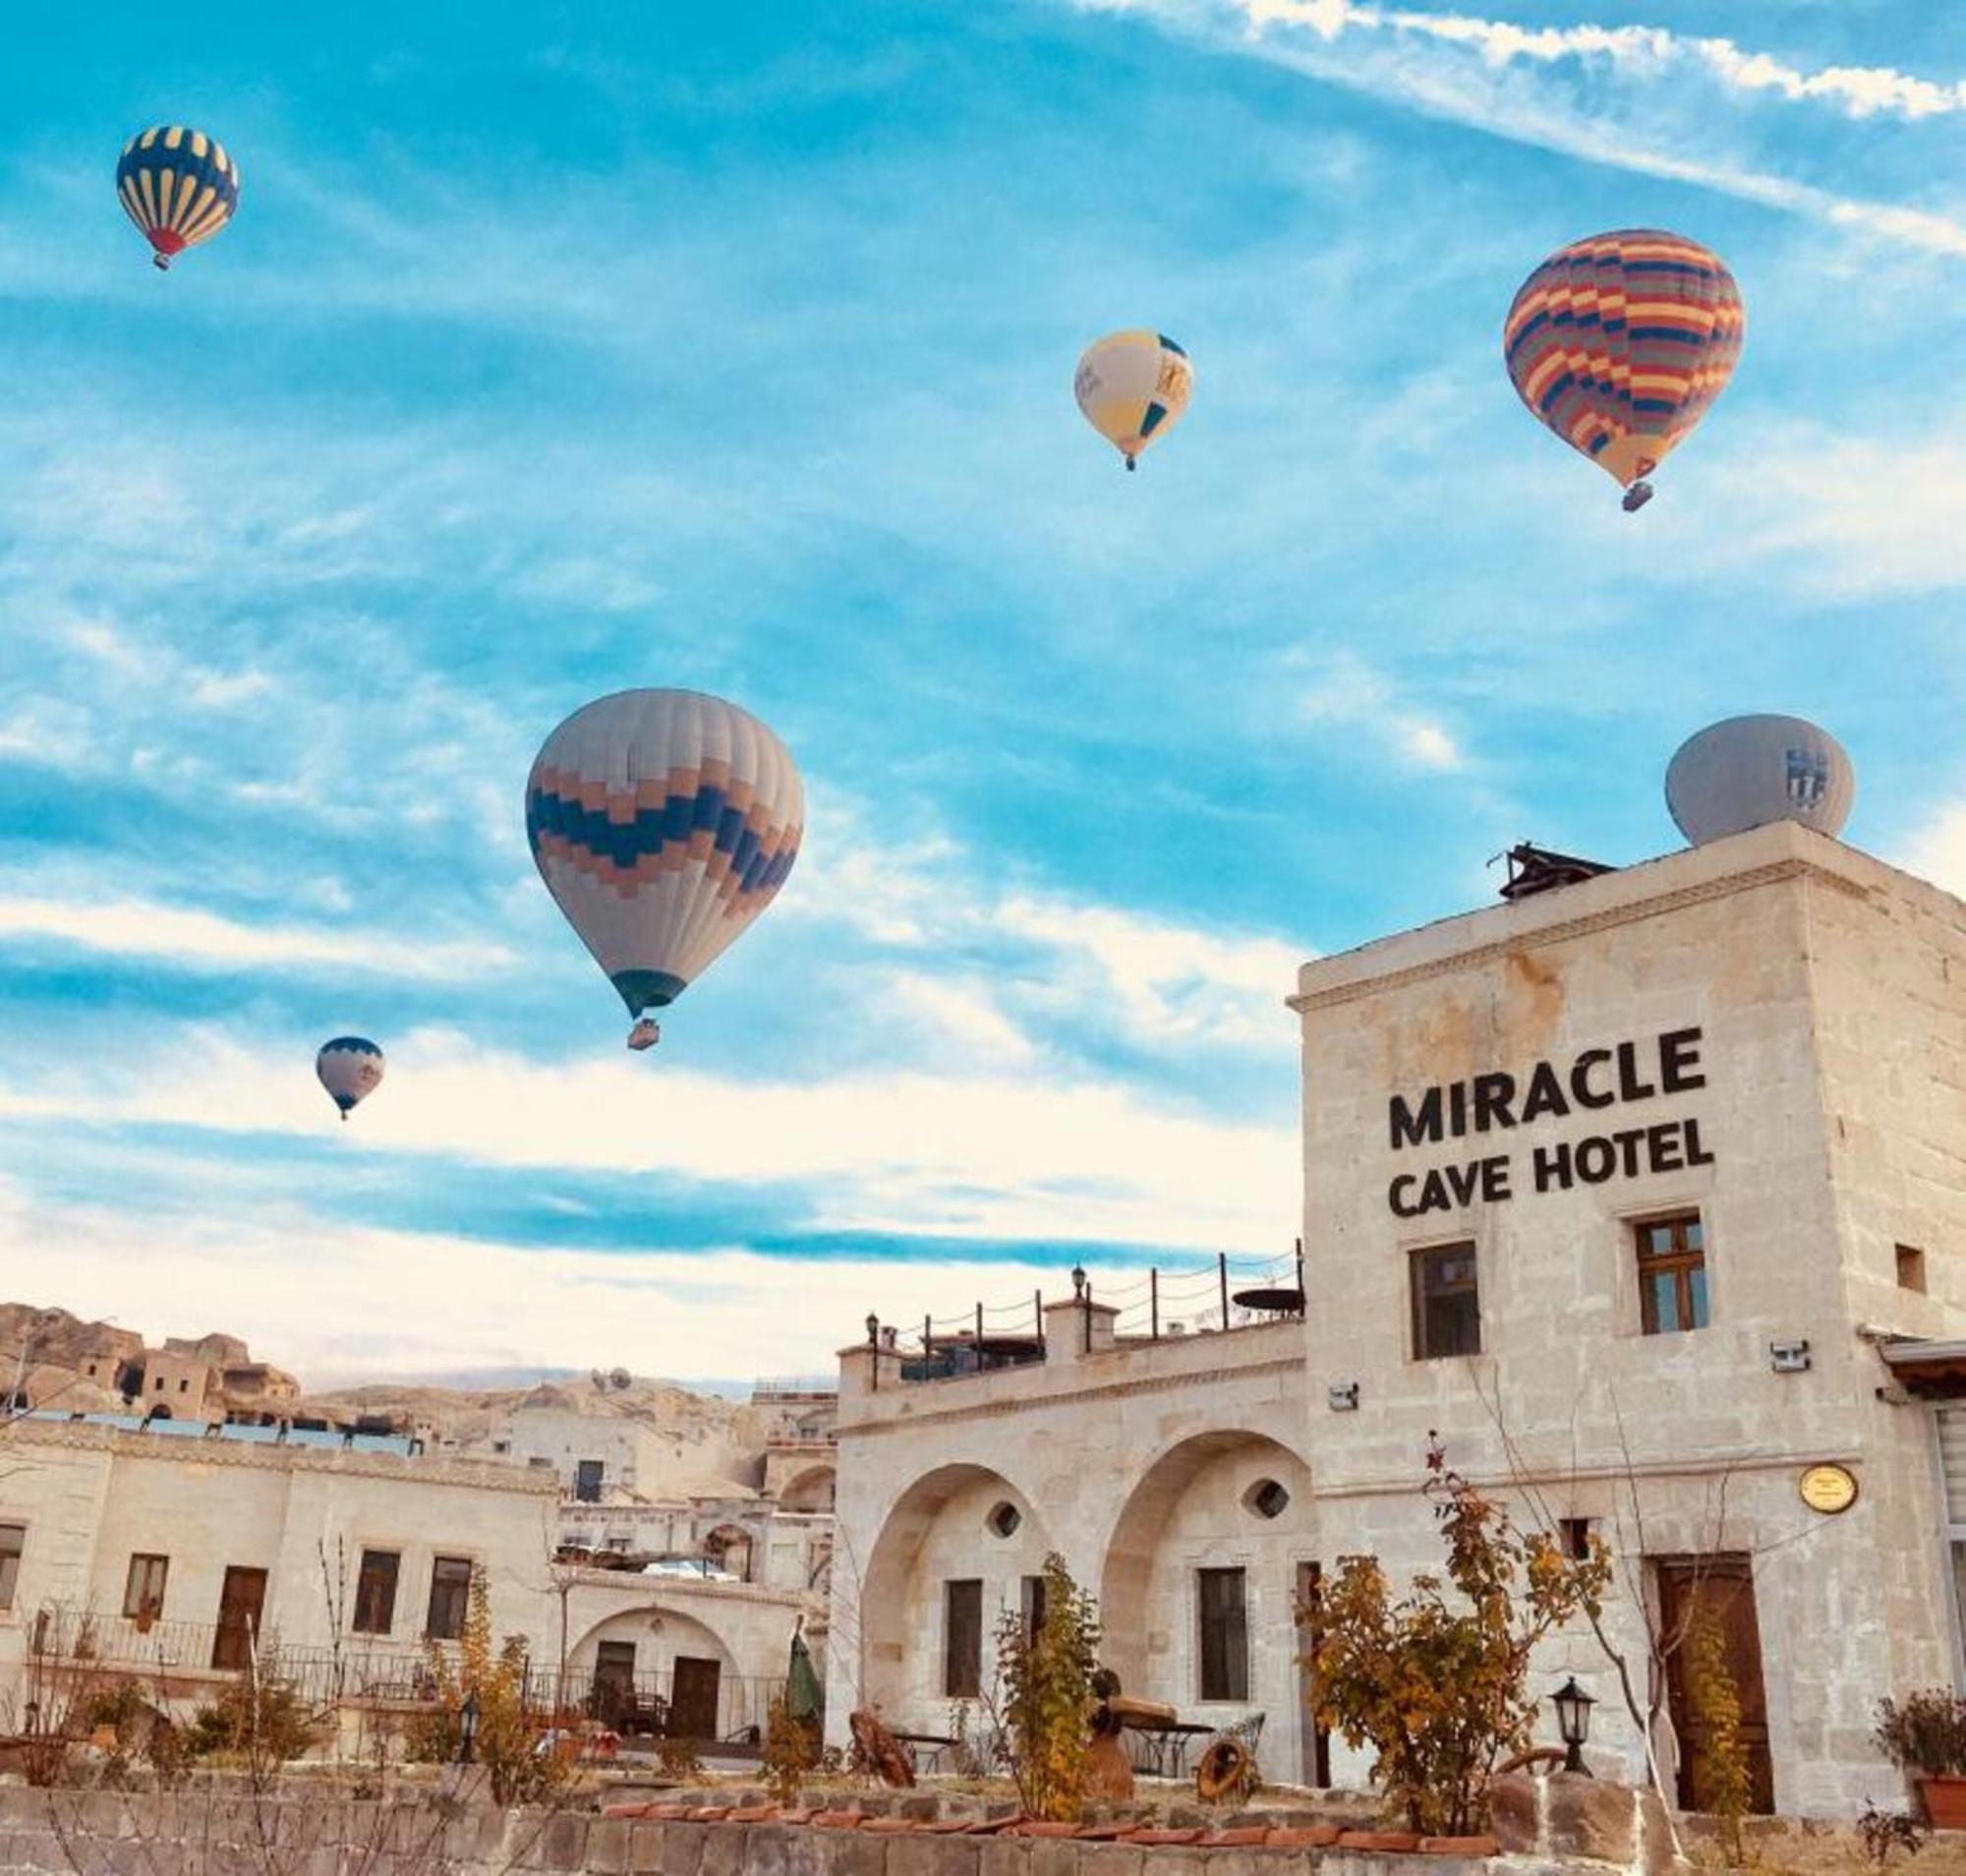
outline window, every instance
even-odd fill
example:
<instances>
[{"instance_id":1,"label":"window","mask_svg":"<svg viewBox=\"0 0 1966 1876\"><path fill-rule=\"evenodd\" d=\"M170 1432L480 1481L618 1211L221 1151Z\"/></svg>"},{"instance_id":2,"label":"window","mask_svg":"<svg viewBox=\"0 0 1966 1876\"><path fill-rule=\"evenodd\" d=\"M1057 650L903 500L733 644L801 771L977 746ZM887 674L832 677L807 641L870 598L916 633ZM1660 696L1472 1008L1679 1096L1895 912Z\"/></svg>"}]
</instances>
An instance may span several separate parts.
<instances>
[{"instance_id":1,"label":"window","mask_svg":"<svg viewBox=\"0 0 1966 1876\"><path fill-rule=\"evenodd\" d=\"M469 1559L452 1556L437 1556L434 1560L427 1628L427 1634L431 1639L453 1640L462 1637L473 1577L473 1565Z\"/></svg>"},{"instance_id":2,"label":"window","mask_svg":"<svg viewBox=\"0 0 1966 1876\"><path fill-rule=\"evenodd\" d=\"M1240 1568L1211 1568L1197 1572L1200 1629L1200 1697L1201 1701L1242 1702L1248 1698L1248 1672L1245 1604L1245 1572Z\"/></svg>"},{"instance_id":3,"label":"window","mask_svg":"<svg viewBox=\"0 0 1966 1876\"><path fill-rule=\"evenodd\" d=\"M597 1502L601 1501L603 1482L605 1475L605 1462L597 1459L582 1459L576 1462L575 1498L582 1502Z\"/></svg>"},{"instance_id":4,"label":"window","mask_svg":"<svg viewBox=\"0 0 1966 1876\"><path fill-rule=\"evenodd\" d=\"M1709 1318L1702 1219L1697 1212L1643 1223L1637 1229L1643 1329L1646 1334L1671 1333L1706 1327Z\"/></svg>"},{"instance_id":5,"label":"window","mask_svg":"<svg viewBox=\"0 0 1966 1876\"><path fill-rule=\"evenodd\" d=\"M977 1698L981 1687L982 1611L982 1583L980 1579L952 1579L945 1583L945 1696L952 1698Z\"/></svg>"},{"instance_id":6,"label":"window","mask_svg":"<svg viewBox=\"0 0 1966 1876\"><path fill-rule=\"evenodd\" d=\"M1894 1247L1895 1255L1896 1280L1898 1287L1921 1294L1927 1293L1926 1260L1923 1249L1900 1244Z\"/></svg>"},{"instance_id":7,"label":"window","mask_svg":"<svg viewBox=\"0 0 1966 1876\"><path fill-rule=\"evenodd\" d=\"M26 1535L26 1526L14 1523L0 1523L0 1611L11 1609L14 1603Z\"/></svg>"},{"instance_id":8,"label":"window","mask_svg":"<svg viewBox=\"0 0 1966 1876\"><path fill-rule=\"evenodd\" d=\"M1254 1515L1272 1521L1283 1513L1291 1501L1291 1495L1280 1482L1267 1478L1257 1482L1244 1494L1243 1502Z\"/></svg>"},{"instance_id":9,"label":"window","mask_svg":"<svg viewBox=\"0 0 1966 1876\"><path fill-rule=\"evenodd\" d=\"M1046 1612L1046 1580L1041 1576L1023 1576L1021 1583L1020 1607L1026 1636L1035 1637L1044 1624Z\"/></svg>"},{"instance_id":10,"label":"window","mask_svg":"<svg viewBox=\"0 0 1966 1876\"><path fill-rule=\"evenodd\" d=\"M1591 1520L1587 1517L1566 1517L1559 1520L1559 1544L1563 1556L1573 1560L1588 1560L1591 1554Z\"/></svg>"},{"instance_id":11,"label":"window","mask_svg":"<svg viewBox=\"0 0 1966 1876\"><path fill-rule=\"evenodd\" d=\"M127 1578L123 1613L126 1617L150 1619L160 1616L163 1609L169 1560L166 1555L144 1554L132 1554Z\"/></svg>"},{"instance_id":12,"label":"window","mask_svg":"<svg viewBox=\"0 0 1966 1876\"><path fill-rule=\"evenodd\" d=\"M1007 1500L996 1505L986 1521L989 1529L999 1538L1009 1539L1018 1530L1022 1521L1021 1514L1014 1505Z\"/></svg>"},{"instance_id":13,"label":"window","mask_svg":"<svg viewBox=\"0 0 1966 1876\"><path fill-rule=\"evenodd\" d=\"M352 1623L353 1632L380 1635L389 1635L392 1625L401 1560L398 1553L364 1550L361 1555ZM434 1596L432 1614L434 1621Z\"/></svg>"},{"instance_id":14,"label":"window","mask_svg":"<svg viewBox=\"0 0 1966 1876\"><path fill-rule=\"evenodd\" d=\"M1471 1242L1414 1252L1411 1264L1415 1360L1478 1355L1480 1342L1474 1246Z\"/></svg>"}]
</instances>

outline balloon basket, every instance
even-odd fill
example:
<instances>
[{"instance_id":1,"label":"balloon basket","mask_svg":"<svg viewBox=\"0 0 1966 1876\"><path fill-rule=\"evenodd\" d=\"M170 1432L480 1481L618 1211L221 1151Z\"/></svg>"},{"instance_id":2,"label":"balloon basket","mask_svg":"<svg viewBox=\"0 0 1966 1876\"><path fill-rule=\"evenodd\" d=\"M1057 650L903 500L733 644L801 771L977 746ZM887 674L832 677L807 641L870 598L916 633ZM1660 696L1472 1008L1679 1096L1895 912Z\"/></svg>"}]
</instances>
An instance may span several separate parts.
<instances>
[{"instance_id":1,"label":"balloon basket","mask_svg":"<svg viewBox=\"0 0 1966 1876\"><path fill-rule=\"evenodd\" d=\"M169 257L159 252L152 255L152 264L159 271L168 271L170 264Z\"/></svg>"},{"instance_id":2,"label":"balloon basket","mask_svg":"<svg viewBox=\"0 0 1966 1876\"><path fill-rule=\"evenodd\" d=\"M1626 513L1635 513L1642 508L1652 498L1654 491L1649 483L1640 480L1631 485L1624 495L1621 505Z\"/></svg>"},{"instance_id":3,"label":"balloon basket","mask_svg":"<svg viewBox=\"0 0 1966 1876\"><path fill-rule=\"evenodd\" d=\"M1137 464L1135 458L1129 455L1125 458L1125 464L1127 471L1130 473L1136 471Z\"/></svg>"}]
</instances>

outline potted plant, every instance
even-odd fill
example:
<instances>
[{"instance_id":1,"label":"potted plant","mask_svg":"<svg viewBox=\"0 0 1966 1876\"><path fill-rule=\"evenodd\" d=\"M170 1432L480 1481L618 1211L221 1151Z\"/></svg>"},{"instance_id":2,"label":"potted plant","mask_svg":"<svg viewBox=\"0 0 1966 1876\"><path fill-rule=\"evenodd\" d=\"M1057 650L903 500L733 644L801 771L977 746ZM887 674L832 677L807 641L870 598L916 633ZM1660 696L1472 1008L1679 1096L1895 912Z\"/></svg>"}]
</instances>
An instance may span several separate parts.
<instances>
[{"instance_id":1,"label":"potted plant","mask_svg":"<svg viewBox=\"0 0 1966 1876\"><path fill-rule=\"evenodd\" d=\"M1937 1829L1966 1829L1966 1701L1949 1689L1934 1688L1912 1693L1899 1702L1887 1698L1879 1703L1874 1738L1885 1756L1915 1784L1932 1826Z\"/></svg>"}]
</instances>

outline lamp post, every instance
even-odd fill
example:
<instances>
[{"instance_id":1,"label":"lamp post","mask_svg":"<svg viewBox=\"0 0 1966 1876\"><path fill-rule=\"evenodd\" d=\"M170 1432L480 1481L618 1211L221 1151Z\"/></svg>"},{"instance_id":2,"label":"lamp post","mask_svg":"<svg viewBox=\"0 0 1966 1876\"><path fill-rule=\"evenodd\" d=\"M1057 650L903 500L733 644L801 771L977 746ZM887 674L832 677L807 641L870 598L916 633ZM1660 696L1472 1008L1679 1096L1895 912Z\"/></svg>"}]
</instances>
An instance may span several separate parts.
<instances>
[{"instance_id":1,"label":"lamp post","mask_svg":"<svg viewBox=\"0 0 1966 1876\"><path fill-rule=\"evenodd\" d=\"M1082 1298L1086 1285L1087 1275L1082 1265L1075 1263L1070 1273L1070 1277L1075 1298Z\"/></svg>"},{"instance_id":2,"label":"lamp post","mask_svg":"<svg viewBox=\"0 0 1966 1876\"><path fill-rule=\"evenodd\" d=\"M1556 1710L1560 1735L1567 1750L1563 1771L1590 1776L1582 1756L1582 1749L1588 1738L1590 1710L1595 1700L1578 1685L1573 1674L1550 1698Z\"/></svg>"},{"instance_id":3,"label":"lamp post","mask_svg":"<svg viewBox=\"0 0 1966 1876\"><path fill-rule=\"evenodd\" d=\"M468 1765L473 1762L474 1750L480 1720L480 1706L478 1694L475 1689L467 1694L459 1713L460 1737L457 1764Z\"/></svg>"}]
</instances>

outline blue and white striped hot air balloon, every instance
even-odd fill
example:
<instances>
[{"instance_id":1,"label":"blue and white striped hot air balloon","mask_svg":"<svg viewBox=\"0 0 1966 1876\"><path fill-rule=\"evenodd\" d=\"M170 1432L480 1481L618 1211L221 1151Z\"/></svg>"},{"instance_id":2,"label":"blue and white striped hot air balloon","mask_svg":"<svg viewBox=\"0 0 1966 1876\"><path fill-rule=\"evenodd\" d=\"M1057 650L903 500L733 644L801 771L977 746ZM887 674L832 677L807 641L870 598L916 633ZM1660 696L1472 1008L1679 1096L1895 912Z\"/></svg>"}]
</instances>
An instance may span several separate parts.
<instances>
[{"instance_id":1,"label":"blue and white striped hot air balloon","mask_svg":"<svg viewBox=\"0 0 1966 1876\"><path fill-rule=\"evenodd\" d=\"M782 885L796 858L804 824L803 783L788 750L769 728L740 708L701 692L639 688L607 696L579 709L549 735L533 765L526 791L526 827L531 850L546 885L633 1016L668 1005L757 917ZM657 1026L644 1018L629 1034L629 1047L644 1048L656 1041Z\"/></svg>"},{"instance_id":2,"label":"blue and white striped hot air balloon","mask_svg":"<svg viewBox=\"0 0 1966 1876\"><path fill-rule=\"evenodd\" d=\"M317 1076L337 1106L344 1123L350 1111L381 1083L385 1067L383 1053L376 1044L361 1036L345 1035L330 1039L318 1051Z\"/></svg>"},{"instance_id":3,"label":"blue and white striped hot air balloon","mask_svg":"<svg viewBox=\"0 0 1966 1876\"><path fill-rule=\"evenodd\" d=\"M125 147L117 167L117 192L125 210L152 247L153 264L167 270L174 256L214 236L236 211L240 186L238 167L222 145L202 132L184 126L155 126L141 133Z\"/></svg>"}]
</instances>

